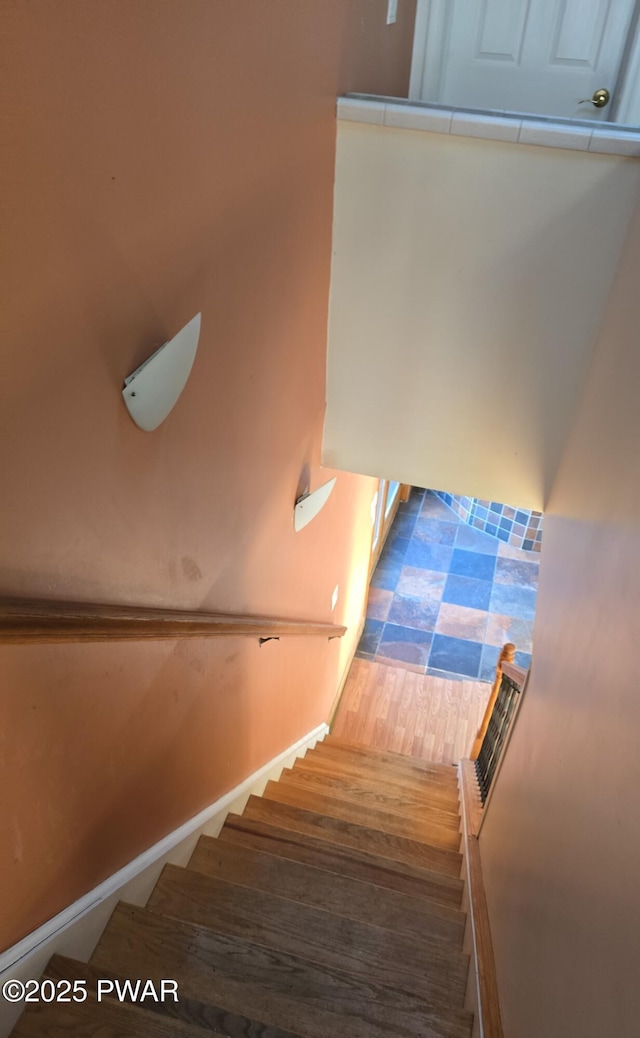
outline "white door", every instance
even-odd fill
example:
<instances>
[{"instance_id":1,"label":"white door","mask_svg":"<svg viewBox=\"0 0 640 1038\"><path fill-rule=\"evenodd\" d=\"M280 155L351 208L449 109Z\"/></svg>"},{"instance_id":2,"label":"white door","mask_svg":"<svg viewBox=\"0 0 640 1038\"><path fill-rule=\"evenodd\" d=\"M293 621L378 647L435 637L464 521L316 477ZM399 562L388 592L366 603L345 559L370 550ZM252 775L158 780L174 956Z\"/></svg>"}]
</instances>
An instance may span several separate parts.
<instances>
[{"instance_id":1,"label":"white door","mask_svg":"<svg viewBox=\"0 0 640 1038\"><path fill-rule=\"evenodd\" d=\"M618 73L636 0L432 0L417 20L412 97L457 107L504 110L573 118L610 119ZM613 99L603 108L577 103L605 87Z\"/></svg>"}]
</instances>

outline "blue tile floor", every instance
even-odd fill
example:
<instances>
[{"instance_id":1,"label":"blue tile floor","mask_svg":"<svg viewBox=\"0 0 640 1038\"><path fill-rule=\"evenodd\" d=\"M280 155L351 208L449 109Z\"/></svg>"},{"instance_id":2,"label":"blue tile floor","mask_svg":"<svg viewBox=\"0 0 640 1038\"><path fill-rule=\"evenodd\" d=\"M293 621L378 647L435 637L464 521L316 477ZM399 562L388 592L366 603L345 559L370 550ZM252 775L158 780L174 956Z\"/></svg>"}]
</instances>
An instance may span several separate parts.
<instances>
[{"instance_id":1,"label":"blue tile floor","mask_svg":"<svg viewBox=\"0 0 640 1038\"><path fill-rule=\"evenodd\" d=\"M509 640L517 645L516 663L529 667L540 554L515 548L467 524L430 491L414 488L407 503L401 504L371 582L365 627L356 655L365 659L395 663L425 674L492 681L500 648Z\"/></svg>"}]
</instances>

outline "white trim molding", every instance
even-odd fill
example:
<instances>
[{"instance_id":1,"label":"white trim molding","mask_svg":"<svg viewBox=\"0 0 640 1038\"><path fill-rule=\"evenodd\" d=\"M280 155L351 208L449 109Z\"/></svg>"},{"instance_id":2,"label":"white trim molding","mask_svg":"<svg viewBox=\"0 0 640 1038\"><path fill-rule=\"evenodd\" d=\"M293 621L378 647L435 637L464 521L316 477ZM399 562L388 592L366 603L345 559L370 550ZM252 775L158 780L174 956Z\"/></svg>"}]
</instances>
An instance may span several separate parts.
<instances>
[{"instance_id":1,"label":"white trim molding","mask_svg":"<svg viewBox=\"0 0 640 1038\"><path fill-rule=\"evenodd\" d=\"M386 129L409 130L506 142L517 146L534 145L635 158L640 158L640 129L611 123L564 120L510 113L485 112L365 95L339 97L337 104L337 121L366 123Z\"/></svg>"},{"instance_id":2,"label":"white trim molding","mask_svg":"<svg viewBox=\"0 0 640 1038\"><path fill-rule=\"evenodd\" d=\"M613 114L616 123L634 126L640 125L640 11L638 8L634 16L635 23L630 31L626 53L622 66L614 100L615 105Z\"/></svg>"},{"instance_id":3,"label":"white trim molding","mask_svg":"<svg viewBox=\"0 0 640 1038\"><path fill-rule=\"evenodd\" d=\"M276 756L223 796L166 836L97 886L0 955L0 989L5 980L13 978L23 981L38 978L53 954L57 953L87 961L93 950L117 902L122 899L142 907L146 902L165 863L186 865L201 834L218 836L228 812L242 812L250 795L260 795L269 780L277 779L285 767L290 767L296 758L302 756L328 733L330 727L324 722ZM9 1034L22 1010L22 1004L12 1005L0 998L0 1038Z\"/></svg>"},{"instance_id":4,"label":"white trim molding","mask_svg":"<svg viewBox=\"0 0 640 1038\"><path fill-rule=\"evenodd\" d=\"M444 68L444 57L449 48L452 4L445 0L418 0L416 14L409 91L409 98L417 101L421 100L436 103L440 101Z\"/></svg>"}]
</instances>

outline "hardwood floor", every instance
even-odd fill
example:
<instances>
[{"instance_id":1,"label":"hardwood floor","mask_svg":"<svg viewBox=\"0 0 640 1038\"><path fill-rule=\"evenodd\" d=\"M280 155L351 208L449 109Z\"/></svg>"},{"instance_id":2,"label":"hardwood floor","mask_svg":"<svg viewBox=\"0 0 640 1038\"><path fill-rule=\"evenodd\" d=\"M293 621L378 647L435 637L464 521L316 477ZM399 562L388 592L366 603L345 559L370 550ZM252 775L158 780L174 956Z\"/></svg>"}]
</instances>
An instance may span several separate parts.
<instances>
[{"instance_id":1,"label":"hardwood floor","mask_svg":"<svg viewBox=\"0 0 640 1038\"><path fill-rule=\"evenodd\" d=\"M405 668L356 658L353 662L332 729L335 737L384 751L392 751L437 763L454 764L470 753L477 730L481 722L491 689L490 684L471 680L451 680L420 674Z\"/></svg>"}]
</instances>

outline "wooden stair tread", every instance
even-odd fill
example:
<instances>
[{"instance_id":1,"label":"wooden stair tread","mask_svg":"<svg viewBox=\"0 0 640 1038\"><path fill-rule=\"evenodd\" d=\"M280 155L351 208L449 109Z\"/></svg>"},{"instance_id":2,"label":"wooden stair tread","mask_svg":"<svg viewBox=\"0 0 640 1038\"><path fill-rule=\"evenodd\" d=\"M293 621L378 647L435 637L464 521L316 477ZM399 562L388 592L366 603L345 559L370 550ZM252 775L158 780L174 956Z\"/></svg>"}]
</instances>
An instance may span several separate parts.
<instances>
[{"instance_id":1,"label":"wooden stair tread","mask_svg":"<svg viewBox=\"0 0 640 1038\"><path fill-rule=\"evenodd\" d=\"M372 853L329 843L325 840L312 835L243 816L229 814L218 839L257 849L355 879L363 880L378 886L459 910L462 899L463 883L459 876L450 876L406 863L392 860Z\"/></svg>"},{"instance_id":2,"label":"wooden stair tread","mask_svg":"<svg viewBox=\"0 0 640 1038\"><path fill-rule=\"evenodd\" d=\"M337 817L352 818L355 822L362 818L362 824L419 840L455 849L461 844L460 822L455 815L430 811L426 803L423 811L401 810L401 806L396 810L390 804L374 802L370 798L360 796L357 791L336 787L327 787L322 781L316 782L296 775L282 775L277 783L268 783L264 794L267 799L280 800L284 803L300 804L303 808L308 801L312 811L320 811Z\"/></svg>"},{"instance_id":3,"label":"wooden stair tread","mask_svg":"<svg viewBox=\"0 0 640 1038\"><path fill-rule=\"evenodd\" d=\"M251 796L248 801L244 813L245 817L274 823L283 828L287 828L317 836L331 843L369 851L390 859L415 865L452 876L460 876L462 857L458 851L428 844L342 819L332 817L299 807L273 800Z\"/></svg>"},{"instance_id":4,"label":"wooden stair tread","mask_svg":"<svg viewBox=\"0 0 640 1038\"><path fill-rule=\"evenodd\" d=\"M458 786L456 782L419 771L407 771L359 756L351 756L336 748L322 743L303 757L298 757L293 764L292 770L299 769L306 770L307 765L321 766L328 774L332 768L337 780L344 777L373 783L385 790L389 787L401 787L409 796L427 798L450 805L450 809L458 813L460 809Z\"/></svg>"},{"instance_id":5,"label":"wooden stair tread","mask_svg":"<svg viewBox=\"0 0 640 1038\"><path fill-rule=\"evenodd\" d=\"M252 943L269 948L421 995L435 1004L463 1006L468 968L468 957L433 944L378 927L370 922L364 923L266 892L168 864L164 869L148 902L147 909L202 926L217 933L247 938Z\"/></svg>"},{"instance_id":6,"label":"wooden stair tread","mask_svg":"<svg viewBox=\"0 0 640 1038\"><path fill-rule=\"evenodd\" d=\"M423 940L443 942L453 950L461 950L465 923L465 917L461 911L342 874L235 843L203 836L199 841L188 865L190 869L263 890L364 922L375 921L376 925Z\"/></svg>"},{"instance_id":7,"label":"wooden stair tread","mask_svg":"<svg viewBox=\"0 0 640 1038\"><path fill-rule=\"evenodd\" d=\"M383 790L398 799L407 798L409 802L416 800L422 800L429 804L430 809L447 812L460 817L460 803L457 792L427 785L419 779L398 779L394 772L383 775L377 770L373 770L367 765L354 764L340 761L339 765L322 757L306 757L296 762L293 769L293 774L305 774L316 779L330 779L335 783L351 783L364 789Z\"/></svg>"},{"instance_id":8,"label":"wooden stair tread","mask_svg":"<svg viewBox=\"0 0 640 1038\"><path fill-rule=\"evenodd\" d=\"M11 1038L90 1038L103 1035L107 1038L147 1038L152 1034L157 1038L204 1038L205 1033L200 1026L194 1026L179 1019L161 1015L149 1007L156 1004L146 1000L141 1004L119 1002L112 998L102 998L99 1003L95 997L97 977L107 979L106 975L78 963L80 970L73 968L60 974L54 965L53 973L48 967L42 979L87 979L88 998L82 1002L41 1002L28 1005L11 1032ZM209 1029L206 1033L214 1038L229 1036L230 1031ZM61 960L65 963L74 960Z\"/></svg>"},{"instance_id":9,"label":"wooden stair tread","mask_svg":"<svg viewBox=\"0 0 640 1038\"><path fill-rule=\"evenodd\" d=\"M390 769L411 774L417 774L429 778L437 778L446 783L457 786L457 769L451 765L428 761L415 757L388 750L382 750L357 743L348 742L329 733L324 740L318 743L311 752L320 749L339 751L345 756L386 766Z\"/></svg>"},{"instance_id":10,"label":"wooden stair tread","mask_svg":"<svg viewBox=\"0 0 640 1038\"><path fill-rule=\"evenodd\" d=\"M212 1002L206 1003L185 996L178 986L178 1003L170 999L156 1003L145 1001L146 1035L151 1034L163 1038L165 1031L161 1028L166 1025L155 1017L165 1017L190 1025L184 1033L186 1038L204 1038L202 1028L207 1028L207 1034L229 1038L305 1038L299 1034L269 1025L237 1013L233 1013ZM97 979L125 980L129 979L106 968L83 963L63 956L55 955L48 965L45 975L53 979L86 980L88 990L97 991ZM178 1036L184 1032L177 1030L165 1033ZM116 1001L115 995L110 997L110 1001ZM87 1032L93 1036L96 1031ZM108 1034L121 1034L115 1031Z\"/></svg>"},{"instance_id":11,"label":"wooden stair tread","mask_svg":"<svg viewBox=\"0 0 640 1038\"><path fill-rule=\"evenodd\" d=\"M306 765L313 767L321 767L338 775L343 774L362 775L384 786L388 785L421 793L428 791L428 795L442 800L458 808L458 791L454 780L444 779L441 775L419 770L402 769L369 758L345 754L342 750L319 742L303 759ZM297 766L304 766L301 759Z\"/></svg>"},{"instance_id":12,"label":"wooden stair tread","mask_svg":"<svg viewBox=\"0 0 640 1038\"><path fill-rule=\"evenodd\" d=\"M326 794L322 792L299 787L294 783L269 781L262 795L263 799L306 809L328 817L340 819L393 835L404 837L422 843L455 851L459 850L461 835L458 830L440 826L427 819L423 820L410 818L377 808L364 805L349 799Z\"/></svg>"},{"instance_id":13,"label":"wooden stair tread","mask_svg":"<svg viewBox=\"0 0 640 1038\"><path fill-rule=\"evenodd\" d=\"M400 792L395 789L367 779L344 776L337 776L306 769L301 766L284 770L278 782L288 784L293 783L300 787L315 791L322 791L329 795L350 799L361 804L412 818L430 819L436 824L459 831L460 825L460 815L456 805L446 803L441 807L439 802L434 803L428 795L405 791Z\"/></svg>"},{"instance_id":14,"label":"wooden stair tread","mask_svg":"<svg viewBox=\"0 0 640 1038\"><path fill-rule=\"evenodd\" d=\"M326 774L332 774L338 777L344 775L377 783L381 786L399 791L405 791L414 796L426 796L456 811L460 810L460 801L457 788L449 783L425 774L405 772L367 760L346 756L340 751L328 746L324 749L317 748L297 760L294 767L306 771L310 769L316 771L321 770Z\"/></svg>"},{"instance_id":15,"label":"wooden stair tread","mask_svg":"<svg viewBox=\"0 0 640 1038\"><path fill-rule=\"evenodd\" d=\"M435 1007L420 996L370 981L278 951L259 946L243 938L221 935L202 927L121 903L116 909L92 957L91 964L130 976L137 974L156 980L168 976L176 979L185 997L224 1005L228 1010L274 1023L310 1038L334 1038L339 1034L349 1034L350 1038L390 1038L399 1034L424 1038L470 1038L472 1015L460 1009Z\"/></svg>"}]
</instances>

